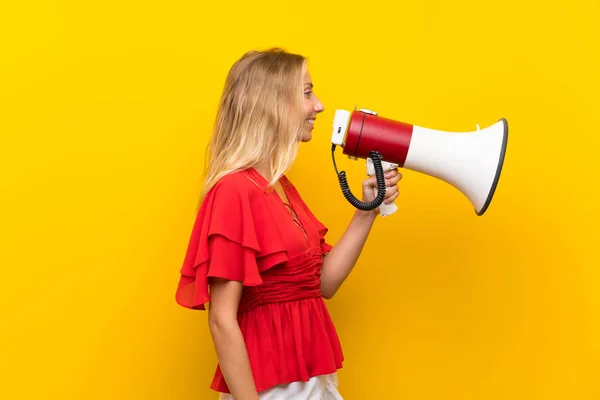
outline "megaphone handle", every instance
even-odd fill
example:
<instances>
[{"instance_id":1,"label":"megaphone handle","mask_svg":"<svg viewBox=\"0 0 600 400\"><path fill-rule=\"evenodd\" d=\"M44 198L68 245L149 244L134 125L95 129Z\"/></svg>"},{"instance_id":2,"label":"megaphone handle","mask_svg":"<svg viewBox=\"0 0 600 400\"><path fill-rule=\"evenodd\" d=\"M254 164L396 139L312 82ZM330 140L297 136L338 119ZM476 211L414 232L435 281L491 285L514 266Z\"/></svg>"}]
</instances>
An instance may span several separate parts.
<instances>
[{"instance_id":1,"label":"megaphone handle","mask_svg":"<svg viewBox=\"0 0 600 400\"><path fill-rule=\"evenodd\" d=\"M382 216L388 216L392 214L398 210L398 208L395 203L385 204L382 203L379 207L381 217ZM384 173L385 173L393 169L398 167L398 165L382 161L382 165ZM367 174L370 176L374 175L374 171L371 158L367 158ZM373 190L375 198L377 195L378 191L375 187Z\"/></svg>"}]
</instances>

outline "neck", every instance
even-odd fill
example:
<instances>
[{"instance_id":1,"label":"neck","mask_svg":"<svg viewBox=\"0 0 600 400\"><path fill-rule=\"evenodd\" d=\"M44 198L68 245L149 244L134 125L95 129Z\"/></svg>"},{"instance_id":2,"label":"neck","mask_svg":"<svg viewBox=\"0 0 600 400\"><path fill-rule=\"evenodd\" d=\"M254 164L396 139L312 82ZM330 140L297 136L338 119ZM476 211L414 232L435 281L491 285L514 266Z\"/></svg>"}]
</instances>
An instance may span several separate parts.
<instances>
[{"instance_id":1,"label":"neck","mask_svg":"<svg viewBox=\"0 0 600 400\"><path fill-rule=\"evenodd\" d=\"M255 166L254 169L259 173L266 179L268 180L269 172L269 168L267 163L265 162L264 162Z\"/></svg>"}]
</instances>

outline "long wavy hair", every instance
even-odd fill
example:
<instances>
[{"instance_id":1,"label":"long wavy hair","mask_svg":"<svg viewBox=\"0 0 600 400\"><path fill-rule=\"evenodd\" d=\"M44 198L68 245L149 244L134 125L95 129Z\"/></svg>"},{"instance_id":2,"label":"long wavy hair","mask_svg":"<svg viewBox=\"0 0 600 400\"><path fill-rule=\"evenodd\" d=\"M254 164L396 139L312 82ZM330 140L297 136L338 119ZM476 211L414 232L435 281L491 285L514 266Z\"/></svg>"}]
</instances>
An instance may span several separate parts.
<instances>
[{"instance_id":1,"label":"long wavy hair","mask_svg":"<svg viewBox=\"0 0 600 400\"><path fill-rule=\"evenodd\" d=\"M206 195L218 180L227 174L248 168L266 162L269 168L266 179L273 185L294 164L305 123L303 96L303 80L307 61L304 56L287 52L279 48L272 48L264 51L249 51L236 61L229 71L221 97L211 138L207 148L204 183L200 200Z\"/></svg>"}]
</instances>

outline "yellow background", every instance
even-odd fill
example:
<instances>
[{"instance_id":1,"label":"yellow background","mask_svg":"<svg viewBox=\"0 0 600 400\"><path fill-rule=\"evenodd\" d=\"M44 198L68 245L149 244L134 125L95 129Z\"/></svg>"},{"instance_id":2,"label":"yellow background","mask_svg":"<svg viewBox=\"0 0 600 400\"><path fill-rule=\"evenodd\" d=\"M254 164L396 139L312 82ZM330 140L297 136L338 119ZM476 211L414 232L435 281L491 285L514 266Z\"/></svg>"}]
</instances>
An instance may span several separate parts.
<instances>
[{"instance_id":1,"label":"yellow background","mask_svg":"<svg viewBox=\"0 0 600 400\"><path fill-rule=\"evenodd\" d=\"M490 125L503 116L510 122L510 133L506 163L495 200L485 216L477 218L465 197L445 183L404 169L397 215L377 221L359 264L340 292L328 303L345 349L346 362L339 374L344 399L577 400L600 399L600 290L597 189L600 30L598 1L549 2L419 1L405 2L309 1L284 4L278 0L265 2L142 1L118 2L43 1L5 2L0 7L0 264L1 268L0 399L213 399L216 395L208 389L216 361L204 314L183 309L173 301L178 274L193 221L204 152L225 75L232 62L249 49L279 46L308 56L316 90L327 109L318 119L312 142L303 146L291 177L313 210L330 227L330 242L340 237L353 211L341 195L331 161L329 138L334 109L358 106L378 110L379 115L435 129L464 131ZM337 152L339 167L347 171L355 194L365 173L364 161L351 161Z\"/></svg>"}]
</instances>

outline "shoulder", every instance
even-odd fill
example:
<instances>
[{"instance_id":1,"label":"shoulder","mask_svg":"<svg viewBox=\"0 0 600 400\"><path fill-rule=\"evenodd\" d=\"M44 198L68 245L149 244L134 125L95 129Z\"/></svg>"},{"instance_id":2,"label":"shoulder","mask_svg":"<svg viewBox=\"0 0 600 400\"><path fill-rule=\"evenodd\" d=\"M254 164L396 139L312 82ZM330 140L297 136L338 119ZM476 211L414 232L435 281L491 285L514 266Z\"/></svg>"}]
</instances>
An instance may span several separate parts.
<instances>
[{"instance_id":1,"label":"shoulder","mask_svg":"<svg viewBox=\"0 0 600 400\"><path fill-rule=\"evenodd\" d=\"M207 193L207 197L220 196L226 195L227 196L255 196L253 195L264 193L264 191L251 177L247 170L242 170L230 173L220 178Z\"/></svg>"},{"instance_id":2,"label":"shoulder","mask_svg":"<svg viewBox=\"0 0 600 400\"><path fill-rule=\"evenodd\" d=\"M229 173L221 178L211 187L202 200L199 212L202 215L209 214L213 215L217 214L228 219L239 217L242 214L255 213L264 211L265 193L265 189L260 186L260 182L253 178L247 169Z\"/></svg>"}]
</instances>

